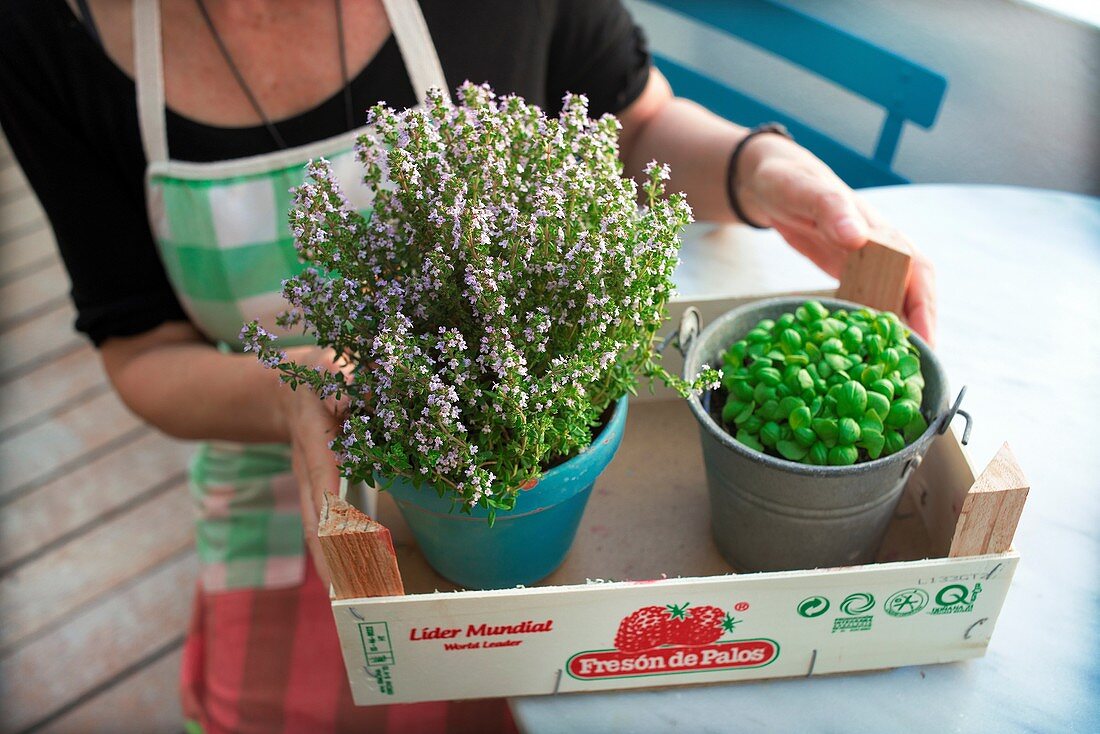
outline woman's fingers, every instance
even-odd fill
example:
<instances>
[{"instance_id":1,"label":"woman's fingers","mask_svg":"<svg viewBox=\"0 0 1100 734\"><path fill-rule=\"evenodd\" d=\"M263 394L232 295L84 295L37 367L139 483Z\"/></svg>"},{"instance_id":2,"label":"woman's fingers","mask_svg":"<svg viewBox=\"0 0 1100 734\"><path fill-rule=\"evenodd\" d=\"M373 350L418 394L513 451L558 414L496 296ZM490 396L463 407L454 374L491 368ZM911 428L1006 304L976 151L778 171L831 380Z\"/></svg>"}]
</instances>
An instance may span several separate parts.
<instances>
[{"instance_id":1,"label":"woman's fingers","mask_svg":"<svg viewBox=\"0 0 1100 734\"><path fill-rule=\"evenodd\" d=\"M775 227L777 231L792 247L822 270L832 276L839 278L848 255L850 251L840 249L828 243L812 223L789 222L785 224L776 223Z\"/></svg>"},{"instance_id":2,"label":"woman's fingers","mask_svg":"<svg viewBox=\"0 0 1100 734\"><path fill-rule=\"evenodd\" d=\"M300 448L295 442L292 446L292 469L299 488L299 499L301 511L304 538L307 549L324 584L328 585L330 578L317 535L319 520L320 506L315 506L306 468L306 461Z\"/></svg>"},{"instance_id":3,"label":"woman's fingers","mask_svg":"<svg viewBox=\"0 0 1100 734\"><path fill-rule=\"evenodd\" d=\"M823 243L842 251L857 249L865 243L870 230L868 221L858 204L854 192L821 163L806 151L794 145L786 149L789 157L760 166L758 176L767 179L760 183L762 199L770 203L768 215L775 227L810 224Z\"/></svg>"},{"instance_id":4,"label":"woman's fingers","mask_svg":"<svg viewBox=\"0 0 1100 734\"><path fill-rule=\"evenodd\" d=\"M293 428L294 436L292 444L294 473L298 482L304 537L315 564L325 584L329 583L329 575L317 535L324 492L338 493L340 476L335 457L329 446L339 427L331 407L322 402L311 393L303 393L299 398L304 403Z\"/></svg>"},{"instance_id":5,"label":"woman's fingers","mask_svg":"<svg viewBox=\"0 0 1100 734\"><path fill-rule=\"evenodd\" d=\"M317 535L320 511L323 505L323 495L326 491L338 493L340 474L335 455L329 445L339 434L339 417L347 406L347 398L322 400L310 390L303 388L292 391L284 384L280 399L292 449L292 468L298 487L304 537L309 551L323 581L328 584L329 576ZM332 351L313 348L298 348L293 358L301 363L314 365L335 373L342 372L346 377L352 373L349 365L335 362Z\"/></svg>"},{"instance_id":6,"label":"woman's fingers","mask_svg":"<svg viewBox=\"0 0 1100 734\"><path fill-rule=\"evenodd\" d=\"M331 407L309 395L303 398L312 402L303 411L297 429L298 436L297 441L301 449L302 457L305 464L305 473L315 507L318 511L322 505L324 491L338 493L340 476L335 456L328 444L336 437L339 425Z\"/></svg>"},{"instance_id":7,"label":"woman's fingers","mask_svg":"<svg viewBox=\"0 0 1100 734\"><path fill-rule=\"evenodd\" d=\"M911 271L903 305L904 316L912 328L931 345L934 345L937 316L934 267L931 262L918 248L905 238L900 236L891 239L893 243L904 245L912 258ZM862 198L857 196L856 203L874 231L891 229L882 216Z\"/></svg>"},{"instance_id":8,"label":"woman's fingers","mask_svg":"<svg viewBox=\"0 0 1100 734\"><path fill-rule=\"evenodd\" d=\"M915 251L912 266L911 274L904 305L905 313L911 327L932 346L934 346L937 315L935 297L935 273L931 262L920 253Z\"/></svg>"},{"instance_id":9,"label":"woman's fingers","mask_svg":"<svg viewBox=\"0 0 1100 734\"><path fill-rule=\"evenodd\" d=\"M884 219L868 204L837 177L830 169L804 149L786 142L771 140L768 153L754 169L750 185L753 200L771 225L798 251L830 275L839 278L850 253L864 246L872 233L888 227ZM936 310L933 269L931 263L914 247L907 245L913 258L913 266L904 302L904 315L913 329L931 343L936 326Z\"/></svg>"},{"instance_id":10,"label":"woman's fingers","mask_svg":"<svg viewBox=\"0 0 1100 734\"><path fill-rule=\"evenodd\" d=\"M835 247L846 250L853 250L863 246L867 239L869 231L868 223L854 202L854 194L842 184L839 188L832 187L829 182L815 181L815 185L805 194L811 217L820 233Z\"/></svg>"}]
</instances>

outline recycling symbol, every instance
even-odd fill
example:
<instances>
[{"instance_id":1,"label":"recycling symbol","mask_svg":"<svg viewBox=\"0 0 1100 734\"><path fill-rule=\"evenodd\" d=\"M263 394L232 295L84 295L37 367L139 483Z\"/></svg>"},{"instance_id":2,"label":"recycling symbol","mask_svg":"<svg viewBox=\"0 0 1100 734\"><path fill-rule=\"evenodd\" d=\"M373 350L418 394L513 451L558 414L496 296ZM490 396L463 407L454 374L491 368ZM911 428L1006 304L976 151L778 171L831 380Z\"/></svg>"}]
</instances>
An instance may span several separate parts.
<instances>
[{"instance_id":1,"label":"recycling symbol","mask_svg":"<svg viewBox=\"0 0 1100 734\"><path fill-rule=\"evenodd\" d=\"M830 603L828 599L820 595L816 595L807 598L800 602L796 608L799 615L805 618L815 618L824 615L830 607Z\"/></svg>"}]
</instances>

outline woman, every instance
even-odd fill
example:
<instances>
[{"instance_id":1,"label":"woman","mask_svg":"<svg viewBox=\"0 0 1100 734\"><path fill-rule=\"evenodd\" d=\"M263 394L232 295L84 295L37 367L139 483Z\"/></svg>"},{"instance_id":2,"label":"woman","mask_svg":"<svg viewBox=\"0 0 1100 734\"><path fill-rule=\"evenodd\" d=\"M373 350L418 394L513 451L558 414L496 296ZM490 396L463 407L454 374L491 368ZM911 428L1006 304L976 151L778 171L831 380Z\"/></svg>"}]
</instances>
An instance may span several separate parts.
<instances>
[{"instance_id":1,"label":"woman","mask_svg":"<svg viewBox=\"0 0 1100 734\"><path fill-rule=\"evenodd\" d=\"M416 0L5 0L0 10L0 121L50 219L73 284L78 329L93 339L116 391L134 412L172 436L205 440L192 467L202 574L183 670L185 712L210 732L460 728L465 718L477 732L510 725L500 705L353 708L331 619L315 536L319 495L337 485L337 470L327 443L336 427L333 409L306 391L288 391L250 356L235 352L240 324L281 311L280 285L298 267L286 222L289 188L302 180L302 164L321 154L344 162L366 108L381 99L392 106L413 106L430 85L453 89L465 79L488 83L499 93L518 93L555 114L566 91L586 93L592 114L616 113L622 122L621 152L628 173L635 176L652 157L672 165L672 188L685 191L698 219L775 227L798 251L836 275L849 252L863 245L876 216L826 166L779 132L744 130L676 97L650 64L643 40L617 0L490 1ZM905 304L915 330L930 337L934 318L930 265L919 256ZM334 368L327 354L302 343L292 356Z\"/></svg>"}]
</instances>

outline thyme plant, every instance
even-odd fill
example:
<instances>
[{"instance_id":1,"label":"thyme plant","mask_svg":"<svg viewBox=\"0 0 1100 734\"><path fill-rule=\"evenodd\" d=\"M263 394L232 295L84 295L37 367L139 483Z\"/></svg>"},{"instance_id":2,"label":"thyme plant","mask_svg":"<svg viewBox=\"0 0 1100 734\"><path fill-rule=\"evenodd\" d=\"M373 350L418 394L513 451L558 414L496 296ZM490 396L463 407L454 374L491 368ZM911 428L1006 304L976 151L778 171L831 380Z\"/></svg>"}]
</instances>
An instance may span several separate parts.
<instances>
[{"instance_id":1,"label":"thyme plant","mask_svg":"<svg viewBox=\"0 0 1100 734\"><path fill-rule=\"evenodd\" d=\"M303 385L324 397L347 395L351 406L341 434L333 444L344 474L353 480L400 477L451 495L462 508L512 509L518 487L538 477L546 466L588 447L601 415L613 401L635 391L639 376L658 377L684 394L717 383L718 374L709 368L691 386L663 369L653 346L666 315L682 229L692 216L683 194L664 195L668 167L650 163L641 190L624 173L618 155L618 121L609 115L589 120L586 97L570 94L556 120L517 96L497 97L487 86L461 86L455 106L434 91L423 109L399 112L379 104L368 113L373 132L358 139L357 154L375 198L369 217L350 209L325 160L311 163L307 182L296 190L290 221L305 269L283 285L291 309L279 317L280 326L297 325L353 366L347 376L289 362L272 335L254 321L242 329L242 340L293 389Z\"/></svg>"}]
</instances>

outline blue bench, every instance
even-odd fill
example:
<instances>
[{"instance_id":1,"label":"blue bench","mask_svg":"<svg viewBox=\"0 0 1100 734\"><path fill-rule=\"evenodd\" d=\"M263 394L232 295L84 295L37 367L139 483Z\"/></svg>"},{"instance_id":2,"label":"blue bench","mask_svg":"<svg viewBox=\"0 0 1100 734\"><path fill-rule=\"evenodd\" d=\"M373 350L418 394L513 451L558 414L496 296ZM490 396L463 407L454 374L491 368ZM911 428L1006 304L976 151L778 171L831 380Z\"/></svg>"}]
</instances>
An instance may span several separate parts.
<instances>
[{"instance_id":1,"label":"blue bench","mask_svg":"<svg viewBox=\"0 0 1100 734\"><path fill-rule=\"evenodd\" d=\"M655 53L653 58L678 95L691 99L726 118L748 127L773 120L784 123L799 142L820 157L853 188L909 182L891 169L905 121L930 129L934 125L948 84L943 76L898 55L801 12L769 0L650 0L651 3L739 38L830 81L885 109L885 118L871 158L844 145L794 117L691 68Z\"/></svg>"}]
</instances>

